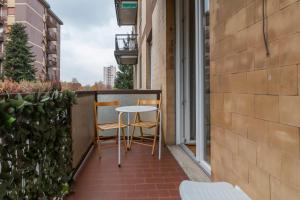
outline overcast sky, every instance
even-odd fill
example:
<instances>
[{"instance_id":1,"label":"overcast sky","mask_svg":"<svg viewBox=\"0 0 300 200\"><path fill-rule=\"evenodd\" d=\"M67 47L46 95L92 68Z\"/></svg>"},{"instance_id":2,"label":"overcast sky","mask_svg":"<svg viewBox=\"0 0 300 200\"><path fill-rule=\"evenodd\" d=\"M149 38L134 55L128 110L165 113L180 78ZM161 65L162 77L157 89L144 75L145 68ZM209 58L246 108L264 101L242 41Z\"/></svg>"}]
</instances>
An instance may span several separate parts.
<instances>
[{"instance_id":1,"label":"overcast sky","mask_svg":"<svg viewBox=\"0 0 300 200\"><path fill-rule=\"evenodd\" d=\"M61 19L64 23L61 33L61 81L70 81L76 77L81 84L93 84L94 82L103 80L103 66L116 65L116 62L113 54L114 52L114 36L118 33L130 33L130 27L125 27L119 28L117 24L114 4L114 0L48 0L52 9Z\"/></svg>"}]
</instances>

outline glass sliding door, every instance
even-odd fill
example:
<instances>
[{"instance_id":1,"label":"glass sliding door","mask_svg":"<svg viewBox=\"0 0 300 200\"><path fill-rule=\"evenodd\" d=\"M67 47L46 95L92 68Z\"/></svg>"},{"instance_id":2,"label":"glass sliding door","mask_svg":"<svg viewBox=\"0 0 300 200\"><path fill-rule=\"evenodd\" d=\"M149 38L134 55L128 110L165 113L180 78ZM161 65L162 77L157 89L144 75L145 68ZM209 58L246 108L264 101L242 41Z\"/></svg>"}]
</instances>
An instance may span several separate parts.
<instances>
[{"instance_id":1,"label":"glass sliding door","mask_svg":"<svg viewBox=\"0 0 300 200\"><path fill-rule=\"evenodd\" d=\"M177 144L181 144L184 149L210 174L210 155L211 151L210 124L210 56L209 35L210 31L209 18L209 0L176 0L177 4L176 11L176 77L176 116Z\"/></svg>"},{"instance_id":2,"label":"glass sliding door","mask_svg":"<svg viewBox=\"0 0 300 200\"><path fill-rule=\"evenodd\" d=\"M185 130L187 134L186 133L185 143L184 143L194 156L196 156L196 150L197 146L196 141L196 87L196 70L195 59L196 55L195 50L195 0L185 0L185 14L186 20L184 20L185 26L185 46L184 51L186 52L185 57L185 63L184 67L187 74L186 75L185 87L186 93L186 105L185 110L187 118L186 117L186 122L188 125Z\"/></svg>"}]
</instances>

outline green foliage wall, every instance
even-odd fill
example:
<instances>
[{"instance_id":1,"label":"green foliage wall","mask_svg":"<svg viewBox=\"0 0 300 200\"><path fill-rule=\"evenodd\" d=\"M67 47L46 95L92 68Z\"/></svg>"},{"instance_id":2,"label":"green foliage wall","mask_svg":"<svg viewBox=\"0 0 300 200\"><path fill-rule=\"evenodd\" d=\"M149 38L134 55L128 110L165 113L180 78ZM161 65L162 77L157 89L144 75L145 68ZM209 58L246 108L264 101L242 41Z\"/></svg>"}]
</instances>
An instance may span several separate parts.
<instances>
[{"instance_id":1,"label":"green foliage wall","mask_svg":"<svg viewBox=\"0 0 300 200\"><path fill-rule=\"evenodd\" d=\"M70 111L71 107L75 102L75 93L68 91L60 92L54 91L49 93L39 94L31 94L24 96L18 95L11 97L8 95L0 97L0 195L0 199L50 199L61 196L69 190L68 183L71 179L72 169L72 153L71 124L71 115Z\"/></svg>"}]
</instances>

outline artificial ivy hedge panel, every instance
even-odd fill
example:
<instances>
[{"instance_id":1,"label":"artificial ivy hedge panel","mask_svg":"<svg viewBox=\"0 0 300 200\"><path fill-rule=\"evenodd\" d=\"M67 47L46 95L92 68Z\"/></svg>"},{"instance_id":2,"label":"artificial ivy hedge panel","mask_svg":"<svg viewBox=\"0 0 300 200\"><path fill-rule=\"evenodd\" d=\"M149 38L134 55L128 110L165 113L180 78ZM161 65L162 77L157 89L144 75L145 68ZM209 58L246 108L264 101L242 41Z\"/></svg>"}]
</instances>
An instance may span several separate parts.
<instances>
[{"instance_id":1,"label":"artificial ivy hedge panel","mask_svg":"<svg viewBox=\"0 0 300 200\"><path fill-rule=\"evenodd\" d=\"M68 91L61 92L55 91L42 94L37 93L24 96L18 95L11 96L7 95L0 97L0 195L0 199L51 199L54 197L61 197L69 188L68 184L71 178L72 168L72 141L70 132L71 130L71 107L75 102L75 93Z\"/></svg>"}]
</instances>

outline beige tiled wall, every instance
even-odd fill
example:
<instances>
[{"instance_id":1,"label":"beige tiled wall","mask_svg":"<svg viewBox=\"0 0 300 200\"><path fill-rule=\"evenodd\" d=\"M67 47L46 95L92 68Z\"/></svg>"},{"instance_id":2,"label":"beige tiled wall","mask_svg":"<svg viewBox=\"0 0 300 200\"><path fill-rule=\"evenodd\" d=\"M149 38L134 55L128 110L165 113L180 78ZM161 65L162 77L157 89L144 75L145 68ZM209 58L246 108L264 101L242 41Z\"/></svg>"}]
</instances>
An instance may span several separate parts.
<instances>
[{"instance_id":1,"label":"beige tiled wall","mask_svg":"<svg viewBox=\"0 0 300 200\"><path fill-rule=\"evenodd\" d=\"M300 78L300 0L267 0L268 30L271 56L267 57L264 45L262 27L262 0L212 0L211 5L211 82L212 99L211 103L212 115L212 174L215 181L227 181L239 186L255 200L300 200Z\"/></svg>"}]
</instances>

